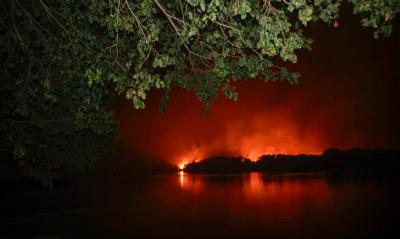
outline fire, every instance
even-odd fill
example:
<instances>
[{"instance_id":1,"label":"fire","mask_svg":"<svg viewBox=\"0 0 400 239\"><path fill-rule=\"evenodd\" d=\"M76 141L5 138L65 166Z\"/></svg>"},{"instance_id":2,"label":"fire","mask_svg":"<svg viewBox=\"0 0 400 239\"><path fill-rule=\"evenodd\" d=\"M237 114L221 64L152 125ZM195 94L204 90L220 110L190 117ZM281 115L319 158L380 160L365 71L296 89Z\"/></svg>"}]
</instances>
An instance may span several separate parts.
<instances>
[{"instance_id":1,"label":"fire","mask_svg":"<svg viewBox=\"0 0 400 239\"><path fill-rule=\"evenodd\" d=\"M185 163L180 163L178 167L179 167L180 170L183 170L185 167Z\"/></svg>"},{"instance_id":2,"label":"fire","mask_svg":"<svg viewBox=\"0 0 400 239\"><path fill-rule=\"evenodd\" d=\"M204 159L205 155L204 154L204 149L192 145L191 150L185 152L180 156L175 158L175 162L177 162L177 164L180 170L182 170L185 168L186 164L190 163L194 161L199 161L203 159Z\"/></svg>"}]
</instances>

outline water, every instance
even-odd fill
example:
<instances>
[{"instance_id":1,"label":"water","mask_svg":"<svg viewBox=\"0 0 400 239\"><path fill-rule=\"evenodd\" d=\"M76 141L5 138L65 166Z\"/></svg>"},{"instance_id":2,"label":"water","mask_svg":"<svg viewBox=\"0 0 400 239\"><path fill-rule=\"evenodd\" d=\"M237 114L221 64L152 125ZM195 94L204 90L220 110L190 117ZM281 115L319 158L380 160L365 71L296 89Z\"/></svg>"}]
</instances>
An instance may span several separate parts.
<instances>
[{"instance_id":1,"label":"water","mask_svg":"<svg viewBox=\"0 0 400 239\"><path fill-rule=\"evenodd\" d=\"M384 238L390 233L397 233L400 217L400 197L398 183L378 182L374 180L343 181L339 183L328 183L322 175L294 175L273 177L260 173L229 175L194 175L179 173L168 175L142 178L124 177L80 181L79 187L58 188L51 191L37 190L10 192L0 197L1 211L0 238L139 238ZM393 234L390 238L400 238Z\"/></svg>"}]
</instances>

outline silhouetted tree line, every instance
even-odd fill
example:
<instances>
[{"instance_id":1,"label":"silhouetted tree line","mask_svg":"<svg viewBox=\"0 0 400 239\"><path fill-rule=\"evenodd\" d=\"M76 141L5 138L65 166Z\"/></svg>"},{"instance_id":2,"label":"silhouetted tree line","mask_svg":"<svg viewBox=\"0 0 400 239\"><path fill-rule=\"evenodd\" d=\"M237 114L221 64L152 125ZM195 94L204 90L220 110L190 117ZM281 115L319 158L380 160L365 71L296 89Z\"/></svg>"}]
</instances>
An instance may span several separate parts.
<instances>
[{"instance_id":1,"label":"silhouetted tree line","mask_svg":"<svg viewBox=\"0 0 400 239\"><path fill-rule=\"evenodd\" d=\"M228 157L216 156L205 159L199 162L193 162L186 165L184 171L195 173L230 173L254 171L259 171L275 173L312 172L324 171L332 174L330 175L339 175L344 172L363 172L387 176L397 176L400 169L400 150L367 150L354 148L349 150L329 149L325 150L322 155L308 155L304 154L296 155L286 155L282 154L272 155L264 155L254 162L242 157Z\"/></svg>"},{"instance_id":2,"label":"silhouetted tree line","mask_svg":"<svg viewBox=\"0 0 400 239\"><path fill-rule=\"evenodd\" d=\"M185 165L184 171L196 173L206 172L209 173L234 173L250 171L254 170L254 163L247 158L239 157L232 157L214 156L203 160L199 162L193 162Z\"/></svg>"}]
</instances>

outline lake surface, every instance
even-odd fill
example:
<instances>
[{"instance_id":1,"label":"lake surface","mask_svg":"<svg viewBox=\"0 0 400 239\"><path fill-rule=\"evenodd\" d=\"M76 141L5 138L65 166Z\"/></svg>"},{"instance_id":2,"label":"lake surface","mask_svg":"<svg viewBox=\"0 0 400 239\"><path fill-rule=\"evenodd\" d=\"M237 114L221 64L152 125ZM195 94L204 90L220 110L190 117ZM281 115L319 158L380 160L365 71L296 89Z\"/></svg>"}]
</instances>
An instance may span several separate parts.
<instances>
[{"instance_id":1,"label":"lake surface","mask_svg":"<svg viewBox=\"0 0 400 239\"><path fill-rule=\"evenodd\" d=\"M400 199L399 184L370 180L344 181L333 183L327 182L324 176L319 174L276 176L271 176L261 173L253 173L233 175L195 175L182 173L141 178L127 177L112 177L94 180L89 178L80 182L79 186L71 186L48 191L36 189L3 193L0 197L0 238L187 238L387 238L389 233L397 233L390 238L400 238L398 234L400 223Z\"/></svg>"}]
</instances>

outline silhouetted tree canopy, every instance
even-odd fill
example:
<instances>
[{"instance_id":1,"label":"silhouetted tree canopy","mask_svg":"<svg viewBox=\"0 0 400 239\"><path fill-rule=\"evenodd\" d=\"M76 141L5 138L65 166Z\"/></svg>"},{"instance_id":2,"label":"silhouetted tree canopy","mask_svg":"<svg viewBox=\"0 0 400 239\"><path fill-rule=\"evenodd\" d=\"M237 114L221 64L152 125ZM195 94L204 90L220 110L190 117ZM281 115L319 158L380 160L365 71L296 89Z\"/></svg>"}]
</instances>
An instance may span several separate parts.
<instances>
[{"instance_id":1,"label":"silhouetted tree canopy","mask_svg":"<svg viewBox=\"0 0 400 239\"><path fill-rule=\"evenodd\" d=\"M3 0L0 4L0 56L2 61L0 90L1 96L1 146L5 156L13 158L26 168L34 171L33 175L48 175L49 171L67 168L84 168L91 164L99 146L111 140L115 132L115 125L108 102L114 91L132 101L135 109L145 108L146 95L150 89L163 89L165 93L160 109L166 106L171 88L177 87L192 91L204 105L204 111L210 107L209 101L221 93L230 99L237 100L238 95L231 83L243 79L262 79L266 81L286 80L293 84L298 82L298 74L289 72L283 66L275 64L276 60L297 62L296 51L300 49L309 49L312 41L303 34L303 30L312 23L321 21L337 27L340 7L345 1L351 4L355 14L359 15L363 26L373 28L375 37L389 35L392 29L391 23L399 11L399 0L352 0L346 1L324 0L237 0L233 1L211 0L192 0L180 1L146 0L142 1L122 0L101 1L97 0L62 0L58 1L42 0Z\"/></svg>"}]
</instances>

